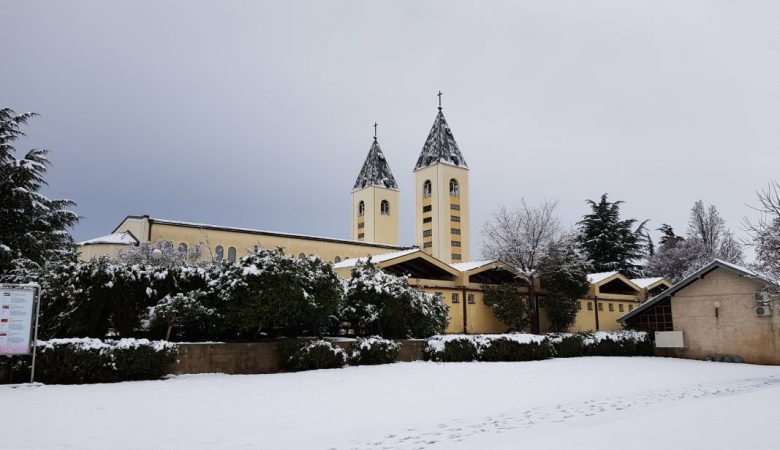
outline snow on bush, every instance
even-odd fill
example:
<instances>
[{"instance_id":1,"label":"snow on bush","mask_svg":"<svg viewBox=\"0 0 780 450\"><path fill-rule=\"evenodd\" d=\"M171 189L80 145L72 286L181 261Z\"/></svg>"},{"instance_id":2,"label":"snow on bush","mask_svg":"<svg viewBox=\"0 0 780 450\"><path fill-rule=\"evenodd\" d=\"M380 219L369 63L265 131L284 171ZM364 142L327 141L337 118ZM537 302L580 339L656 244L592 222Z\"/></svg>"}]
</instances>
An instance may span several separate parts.
<instances>
[{"instance_id":1,"label":"snow on bush","mask_svg":"<svg viewBox=\"0 0 780 450\"><path fill-rule=\"evenodd\" d=\"M629 330L609 332L603 331L583 333L561 333L542 335L515 333L488 335L438 335L428 340L425 351L426 359L449 362L460 361L515 361L545 359L552 357L593 356L628 356L651 355L653 351L652 343L647 332Z\"/></svg>"},{"instance_id":2,"label":"snow on bush","mask_svg":"<svg viewBox=\"0 0 780 450\"><path fill-rule=\"evenodd\" d=\"M346 364L347 356L345 351L333 343L323 340L312 340L308 341L291 341L280 344L279 349L279 364L282 369L293 372L298 371L312 370L332 368L341 368Z\"/></svg>"},{"instance_id":3,"label":"snow on bush","mask_svg":"<svg viewBox=\"0 0 780 450\"><path fill-rule=\"evenodd\" d=\"M351 365L364 365L387 364L395 362L400 350L400 344L394 341L382 338L378 336L374 336L366 338L358 338L353 344L350 350L349 360Z\"/></svg>"},{"instance_id":4,"label":"snow on bush","mask_svg":"<svg viewBox=\"0 0 780 450\"><path fill-rule=\"evenodd\" d=\"M174 362L177 351L175 344L163 341L151 341L147 339L134 339L104 340L92 338L67 338L37 342L36 381L51 384L72 384L114 382L130 380L158 379L167 373L167 368ZM24 372L29 371L29 360L19 360L15 369Z\"/></svg>"},{"instance_id":5,"label":"snow on bush","mask_svg":"<svg viewBox=\"0 0 780 450\"><path fill-rule=\"evenodd\" d=\"M409 286L406 278L392 275L380 270L370 260L356 264L352 272L351 278L344 282L344 301L340 309L340 316L358 336L380 335L387 338L428 337L444 331L448 321L448 308L441 297L419 291Z\"/></svg>"}]
</instances>

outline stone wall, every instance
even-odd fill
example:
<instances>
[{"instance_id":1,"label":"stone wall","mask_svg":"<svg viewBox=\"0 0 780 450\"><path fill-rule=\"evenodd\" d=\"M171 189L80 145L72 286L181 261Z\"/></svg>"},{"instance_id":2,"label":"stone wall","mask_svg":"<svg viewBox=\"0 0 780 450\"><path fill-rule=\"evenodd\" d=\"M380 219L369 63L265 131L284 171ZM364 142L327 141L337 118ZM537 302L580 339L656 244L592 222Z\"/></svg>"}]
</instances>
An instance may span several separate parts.
<instances>
[{"instance_id":1,"label":"stone wall","mask_svg":"<svg viewBox=\"0 0 780 450\"><path fill-rule=\"evenodd\" d=\"M186 343L178 344L179 351L177 362L169 369L169 373L176 374L220 373L231 374L265 374L281 372L278 363L278 342L261 342L257 343ZM401 344L401 348L397 361L409 361L422 360L426 340L403 340ZM348 339L332 339L334 343L347 351L353 342Z\"/></svg>"}]
</instances>

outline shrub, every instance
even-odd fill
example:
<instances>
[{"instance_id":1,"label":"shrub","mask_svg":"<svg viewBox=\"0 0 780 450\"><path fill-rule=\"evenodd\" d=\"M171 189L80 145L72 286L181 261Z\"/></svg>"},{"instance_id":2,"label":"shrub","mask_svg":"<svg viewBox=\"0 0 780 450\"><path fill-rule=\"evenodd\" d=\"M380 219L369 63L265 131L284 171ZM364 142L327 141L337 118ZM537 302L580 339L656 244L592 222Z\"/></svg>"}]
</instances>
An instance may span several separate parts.
<instances>
[{"instance_id":1,"label":"shrub","mask_svg":"<svg viewBox=\"0 0 780 450\"><path fill-rule=\"evenodd\" d=\"M582 334L561 334L561 335L553 335L551 341L555 349L557 357L576 357L585 356L586 352L585 339Z\"/></svg>"},{"instance_id":2,"label":"shrub","mask_svg":"<svg viewBox=\"0 0 780 450\"><path fill-rule=\"evenodd\" d=\"M327 341L321 340L313 340L303 341L297 340L283 343L279 345L279 366L284 370L292 372L310 370L334 368L342 368L346 363L346 353L339 347Z\"/></svg>"},{"instance_id":3,"label":"shrub","mask_svg":"<svg viewBox=\"0 0 780 450\"><path fill-rule=\"evenodd\" d=\"M285 254L282 249L271 250L256 249L241 259L237 264L227 264L216 286L224 303L226 322L243 339L254 339L262 334L292 336L320 335L336 324L336 313L342 298L341 284L329 264L316 257L300 259Z\"/></svg>"},{"instance_id":4,"label":"shrub","mask_svg":"<svg viewBox=\"0 0 780 450\"><path fill-rule=\"evenodd\" d=\"M441 297L421 292L409 286L406 278L391 275L375 267L370 260L356 265L349 280L345 284L345 298L340 310L340 316L358 336L380 335L386 338L398 339L410 337L427 337L444 331L448 321L448 308Z\"/></svg>"},{"instance_id":5,"label":"shrub","mask_svg":"<svg viewBox=\"0 0 780 450\"><path fill-rule=\"evenodd\" d=\"M99 383L138 380L158 379L167 373L167 368L175 361L176 347L170 343L143 339L123 339L116 341L104 341L88 338L58 339L38 342L35 381L50 384L70 384ZM15 364L15 370L20 371L29 378L29 359L20 360ZM17 373L14 378L20 378Z\"/></svg>"},{"instance_id":6,"label":"shrub","mask_svg":"<svg viewBox=\"0 0 780 450\"><path fill-rule=\"evenodd\" d=\"M481 361L524 361L548 359L554 357L555 351L553 346L549 339L531 340L524 342L506 337L499 337L499 338L487 340L481 349L479 357Z\"/></svg>"},{"instance_id":7,"label":"shrub","mask_svg":"<svg viewBox=\"0 0 780 450\"><path fill-rule=\"evenodd\" d=\"M352 346L350 350L350 364L357 365L373 365L394 363L400 351L400 344L394 341L376 337L366 338L358 338Z\"/></svg>"},{"instance_id":8,"label":"shrub","mask_svg":"<svg viewBox=\"0 0 780 450\"><path fill-rule=\"evenodd\" d=\"M523 293L517 285L511 284L507 285L489 285L485 287L484 296L484 304L490 307L496 318L507 325L511 331L518 331L523 329L530 324L533 312L530 302L528 300L527 294Z\"/></svg>"},{"instance_id":9,"label":"shrub","mask_svg":"<svg viewBox=\"0 0 780 450\"><path fill-rule=\"evenodd\" d=\"M474 339L466 336L449 337L443 336L436 336L429 340L424 353L425 359L440 362L466 362L477 361L479 354L479 349L477 344Z\"/></svg>"},{"instance_id":10,"label":"shrub","mask_svg":"<svg viewBox=\"0 0 780 450\"><path fill-rule=\"evenodd\" d=\"M601 356L650 356L654 354L653 344L649 334L645 332L631 331L626 330L618 332L600 332L588 333L585 338L586 350L586 355Z\"/></svg>"}]
</instances>

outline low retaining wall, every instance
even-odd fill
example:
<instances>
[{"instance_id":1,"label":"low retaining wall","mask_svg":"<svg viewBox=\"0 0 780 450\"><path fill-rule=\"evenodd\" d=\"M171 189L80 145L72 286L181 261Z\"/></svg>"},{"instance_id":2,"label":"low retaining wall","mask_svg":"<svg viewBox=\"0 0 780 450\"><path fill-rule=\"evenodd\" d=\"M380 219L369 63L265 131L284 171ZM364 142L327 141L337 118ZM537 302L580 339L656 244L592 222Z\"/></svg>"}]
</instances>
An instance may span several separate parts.
<instances>
[{"instance_id":1,"label":"low retaining wall","mask_svg":"<svg viewBox=\"0 0 780 450\"><path fill-rule=\"evenodd\" d=\"M240 374L263 374L276 373L281 371L278 365L278 348L279 342L261 342L257 343L184 343L178 344L178 353L177 362L169 368L169 374L188 374L211 373ZM401 347L397 361L409 361L422 360L426 340L402 340ZM347 351L352 344L353 340L343 339L331 339L333 343Z\"/></svg>"}]
</instances>

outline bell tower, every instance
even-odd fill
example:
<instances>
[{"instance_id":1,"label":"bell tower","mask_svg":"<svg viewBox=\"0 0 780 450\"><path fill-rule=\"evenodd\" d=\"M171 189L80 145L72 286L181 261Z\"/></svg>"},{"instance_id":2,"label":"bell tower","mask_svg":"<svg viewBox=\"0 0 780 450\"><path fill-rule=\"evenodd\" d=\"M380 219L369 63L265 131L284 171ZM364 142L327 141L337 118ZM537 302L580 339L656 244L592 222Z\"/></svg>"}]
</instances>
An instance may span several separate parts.
<instances>
[{"instance_id":1,"label":"bell tower","mask_svg":"<svg viewBox=\"0 0 780 450\"><path fill-rule=\"evenodd\" d=\"M361 241L399 245L399 191L398 186L378 142L376 134L377 125L375 122L374 139L352 191L352 239Z\"/></svg>"},{"instance_id":2,"label":"bell tower","mask_svg":"<svg viewBox=\"0 0 780 450\"><path fill-rule=\"evenodd\" d=\"M468 261L470 256L469 221L469 169L442 112L441 101L440 91L438 113L414 168L415 179L416 229L415 241L423 251L447 263L456 263Z\"/></svg>"}]
</instances>

